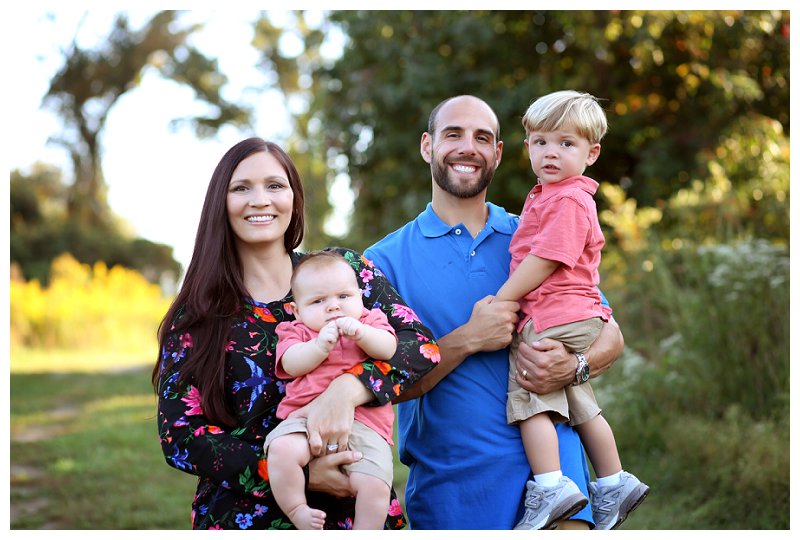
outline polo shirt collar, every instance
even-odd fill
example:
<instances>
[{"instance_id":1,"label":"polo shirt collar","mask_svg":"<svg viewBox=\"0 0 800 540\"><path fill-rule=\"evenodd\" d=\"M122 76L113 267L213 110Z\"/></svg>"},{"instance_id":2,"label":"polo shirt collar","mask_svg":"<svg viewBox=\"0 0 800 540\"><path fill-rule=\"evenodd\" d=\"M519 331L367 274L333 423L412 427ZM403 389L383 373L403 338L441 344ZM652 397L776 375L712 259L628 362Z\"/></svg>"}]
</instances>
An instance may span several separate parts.
<instances>
[{"instance_id":1,"label":"polo shirt collar","mask_svg":"<svg viewBox=\"0 0 800 540\"><path fill-rule=\"evenodd\" d=\"M489 209L489 216L487 225L493 228L496 232L500 233L513 235L517 227L517 221L515 217L508 214L505 209L489 202L487 205Z\"/></svg>"},{"instance_id":2,"label":"polo shirt collar","mask_svg":"<svg viewBox=\"0 0 800 540\"><path fill-rule=\"evenodd\" d=\"M546 184L538 184L533 188L532 193L541 195L542 200L548 199L568 189L577 188L581 189L593 196L596 192L599 186L597 182L591 178L581 175L568 178L556 183Z\"/></svg>"},{"instance_id":3,"label":"polo shirt collar","mask_svg":"<svg viewBox=\"0 0 800 540\"><path fill-rule=\"evenodd\" d=\"M451 227L441 220L432 208L432 203L429 202L424 212L420 214L418 221L420 229L424 236L431 238L442 236L449 233L453 228L458 226ZM515 230L516 226L515 220L502 208L489 202L486 203L489 212L487 225L497 232L508 234L513 234Z\"/></svg>"}]
</instances>

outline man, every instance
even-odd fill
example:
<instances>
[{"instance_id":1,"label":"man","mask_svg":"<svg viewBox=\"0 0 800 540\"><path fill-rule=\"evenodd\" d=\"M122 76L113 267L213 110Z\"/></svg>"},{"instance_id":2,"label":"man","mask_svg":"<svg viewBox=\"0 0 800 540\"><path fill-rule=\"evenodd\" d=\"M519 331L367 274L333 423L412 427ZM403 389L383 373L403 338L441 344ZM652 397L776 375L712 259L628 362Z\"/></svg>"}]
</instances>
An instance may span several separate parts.
<instances>
[{"instance_id":1,"label":"man","mask_svg":"<svg viewBox=\"0 0 800 540\"><path fill-rule=\"evenodd\" d=\"M492 297L508 277L510 257L507 248L517 225L517 217L486 201L486 191L503 154L497 117L487 104L474 96L459 96L443 101L432 111L427 131L422 136L420 148L423 159L431 165L432 201L417 218L369 248L364 254L380 268L422 320L434 332L440 346L442 362L403 397L422 397L398 405L399 456L409 468L405 506L413 529L511 529L522 514L525 485L531 474L517 427L506 424L506 397L508 370L508 349L520 306L515 302L492 302ZM525 389L544 394L575 381L578 360L557 341L543 340L535 349L522 343L517 368L517 382ZM576 432L562 423L558 427L562 471L573 478L587 497L588 467ZM612 320L587 353L591 377L605 371L622 351L624 340ZM586 528L592 521L590 509L585 508L570 522Z\"/></svg>"}]
</instances>

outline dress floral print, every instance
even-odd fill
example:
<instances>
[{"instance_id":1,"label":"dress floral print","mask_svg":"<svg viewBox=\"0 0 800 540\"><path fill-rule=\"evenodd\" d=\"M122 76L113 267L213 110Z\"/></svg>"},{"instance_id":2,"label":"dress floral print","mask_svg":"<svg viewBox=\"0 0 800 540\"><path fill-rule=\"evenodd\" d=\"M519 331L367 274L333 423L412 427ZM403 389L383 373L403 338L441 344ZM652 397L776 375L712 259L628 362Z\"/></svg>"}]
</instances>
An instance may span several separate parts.
<instances>
[{"instance_id":1,"label":"dress floral print","mask_svg":"<svg viewBox=\"0 0 800 540\"><path fill-rule=\"evenodd\" d=\"M265 304L246 298L231 324L226 354L225 391L236 415L237 425L233 428L211 425L202 411L200 389L190 382L178 382L180 366L193 349L191 332L168 334L161 352L161 373L159 379L158 430L161 444L167 463L175 468L199 477L192 508L192 527L196 529L289 529L294 527L275 502L270 489L267 462L263 449L264 437L281 421L275 415L277 406L284 394L285 383L275 377L276 326L280 322L295 319L288 304L292 300L291 293L285 299ZM378 308L386 314L398 337L398 350L390 362L368 360L356 366L350 371L372 390L376 404L384 404L395 398L439 362L439 350L430 333L373 264L352 250L337 249L353 266L364 294L364 304L369 309ZM334 497L323 493L307 492L309 505L327 511L325 529L352 529L355 499ZM393 489L385 529L397 529L405 526L405 518ZM294 264L299 260L300 254L292 254Z\"/></svg>"}]
</instances>

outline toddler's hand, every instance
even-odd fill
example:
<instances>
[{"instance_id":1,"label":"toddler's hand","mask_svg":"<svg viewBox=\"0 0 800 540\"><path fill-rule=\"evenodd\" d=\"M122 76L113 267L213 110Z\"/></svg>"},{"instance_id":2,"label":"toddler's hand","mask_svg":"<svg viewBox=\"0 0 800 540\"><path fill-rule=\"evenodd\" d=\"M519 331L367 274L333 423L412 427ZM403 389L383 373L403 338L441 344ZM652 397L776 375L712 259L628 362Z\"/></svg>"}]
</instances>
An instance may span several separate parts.
<instances>
[{"instance_id":1,"label":"toddler's hand","mask_svg":"<svg viewBox=\"0 0 800 540\"><path fill-rule=\"evenodd\" d=\"M340 335L356 341L360 340L363 336L363 323L352 317L342 317L335 320L339 331Z\"/></svg>"},{"instance_id":2,"label":"toddler's hand","mask_svg":"<svg viewBox=\"0 0 800 540\"><path fill-rule=\"evenodd\" d=\"M327 354L333 349L339 338L339 331L335 320L326 324L319 332L316 342L317 346Z\"/></svg>"}]
</instances>

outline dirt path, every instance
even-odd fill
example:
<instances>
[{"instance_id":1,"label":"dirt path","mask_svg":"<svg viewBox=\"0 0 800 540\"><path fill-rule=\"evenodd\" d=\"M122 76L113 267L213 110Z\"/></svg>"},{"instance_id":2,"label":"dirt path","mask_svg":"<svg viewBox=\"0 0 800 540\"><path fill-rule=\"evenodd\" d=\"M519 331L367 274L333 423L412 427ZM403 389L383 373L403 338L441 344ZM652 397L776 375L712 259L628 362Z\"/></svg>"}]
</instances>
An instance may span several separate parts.
<instances>
[{"instance_id":1,"label":"dirt path","mask_svg":"<svg viewBox=\"0 0 800 540\"><path fill-rule=\"evenodd\" d=\"M12 458L10 469L10 528L15 529L15 523L26 522L44 510L51 502L46 493L45 485L46 471L40 468L17 463ZM71 419L78 415L79 411L73 406L64 406L53 410L49 414L49 418L57 421L49 425L35 425L22 428L18 426L12 426L11 433L11 443L33 443L54 438L63 432L63 423L58 421ZM36 527L42 530L57 529L61 528L58 523L46 522Z\"/></svg>"}]
</instances>

